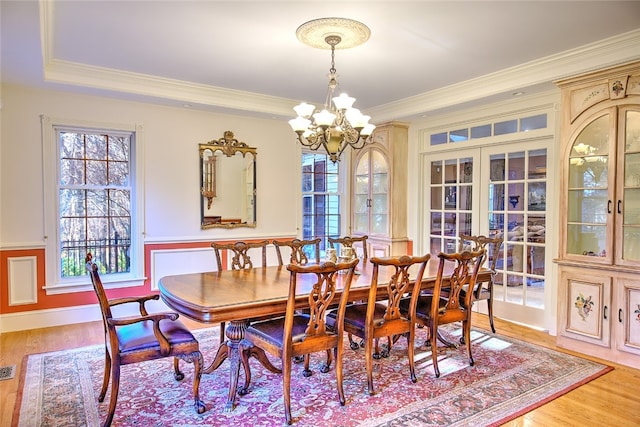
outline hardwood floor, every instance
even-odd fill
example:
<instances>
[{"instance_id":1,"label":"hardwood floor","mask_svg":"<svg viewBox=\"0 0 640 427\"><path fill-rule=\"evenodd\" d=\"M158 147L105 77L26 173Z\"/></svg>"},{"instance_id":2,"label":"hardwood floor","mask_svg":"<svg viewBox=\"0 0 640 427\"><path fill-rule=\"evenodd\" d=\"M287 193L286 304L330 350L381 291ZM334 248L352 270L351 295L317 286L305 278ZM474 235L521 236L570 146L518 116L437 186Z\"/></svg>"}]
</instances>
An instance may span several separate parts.
<instances>
[{"instance_id":1,"label":"hardwood floor","mask_svg":"<svg viewBox=\"0 0 640 427\"><path fill-rule=\"evenodd\" d=\"M613 371L530 412L504 425L509 426L575 426L596 425L601 427L616 426L640 426L640 406L638 395L640 387L640 370L613 364L594 358L589 358L616 367ZM0 334L0 366L18 365L15 379L0 381L0 426L10 426L17 393L22 361L26 354L54 351L103 343L103 331L101 322L88 323ZM555 345L555 338L544 333L515 324L496 319L496 326L498 333L550 348L558 349ZM474 314L474 326L489 330L486 316ZM203 325L183 319L190 327L197 328Z\"/></svg>"}]
</instances>

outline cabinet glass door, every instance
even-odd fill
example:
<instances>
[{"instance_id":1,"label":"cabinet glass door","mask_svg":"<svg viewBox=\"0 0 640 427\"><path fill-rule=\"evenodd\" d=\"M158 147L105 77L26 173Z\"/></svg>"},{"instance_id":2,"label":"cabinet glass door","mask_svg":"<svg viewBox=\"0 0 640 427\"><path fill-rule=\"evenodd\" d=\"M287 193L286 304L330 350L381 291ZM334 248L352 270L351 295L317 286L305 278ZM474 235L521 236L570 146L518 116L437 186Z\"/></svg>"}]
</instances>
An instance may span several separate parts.
<instances>
[{"instance_id":1,"label":"cabinet glass door","mask_svg":"<svg viewBox=\"0 0 640 427\"><path fill-rule=\"evenodd\" d=\"M389 179L388 165L384 156L380 151L374 149L363 152L356 166L354 189L354 213L353 230L356 234L379 235L388 235L389 225L389 210L388 201Z\"/></svg>"},{"instance_id":2,"label":"cabinet glass door","mask_svg":"<svg viewBox=\"0 0 640 427\"><path fill-rule=\"evenodd\" d=\"M605 114L590 122L578 135L574 141L569 155L568 178L566 245L567 255L598 257L604 262L612 260L612 255L606 251L611 247L609 238L611 231L613 203L610 191L613 176L609 176L608 170L610 158L610 149L614 144L610 141L612 137L611 124L611 114Z\"/></svg>"},{"instance_id":3,"label":"cabinet glass door","mask_svg":"<svg viewBox=\"0 0 640 427\"><path fill-rule=\"evenodd\" d=\"M622 238L617 240L616 256L618 264L640 264L640 111L624 110L621 113L621 123L623 127L621 134L625 139L621 143L622 158L624 162L623 168L619 168L624 175L618 180L623 183L618 189L618 197L616 201L616 213L623 216L617 220L621 229L619 234Z\"/></svg>"}]
</instances>

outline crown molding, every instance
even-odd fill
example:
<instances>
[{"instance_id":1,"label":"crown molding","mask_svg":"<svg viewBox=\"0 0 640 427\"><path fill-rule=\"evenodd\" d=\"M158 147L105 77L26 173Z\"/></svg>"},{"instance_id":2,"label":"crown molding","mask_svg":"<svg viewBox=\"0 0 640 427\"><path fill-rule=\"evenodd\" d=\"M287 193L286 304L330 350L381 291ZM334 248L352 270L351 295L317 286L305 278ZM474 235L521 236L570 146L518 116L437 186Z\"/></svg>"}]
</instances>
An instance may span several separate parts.
<instances>
[{"instance_id":1,"label":"crown molding","mask_svg":"<svg viewBox=\"0 0 640 427\"><path fill-rule=\"evenodd\" d=\"M468 102L476 101L495 95L509 93L527 87L555 81L559 79L640 59L640 29L590 44L469 80L368 109L367 113L373 117L377 123L403 119ZM52 16L53 2L40 0L41 43L44 68L44 79L47 81L150 97L203 106L286 117L290 117L292 105L298 104L298 100L283 98L172 79L58 60L51 56L53 39Z\"/></svg>"},{"instance_id":2,"label":"crown molding","mask_svg":"<svg viewBox=\"0 0 640 427\"><path fill-rule=\"evenodd\" d=\"M286 116L291 115L291 106L295 104L295 100L189 82L185 81L100 67L53 59L49 59L45 64L44 76L47 81L92 88L173 100L180 103L197 104L222 108Z\"/></svg>"},{"instance_id":3,"label":"crown molding","mask_svg":"<svg viewBox=\"0 0 640 427\"><path fill-rule=\"evenodd\" d=\"M367 113L380 122L417 115L467 102L475 101L501 93L511 93L516 90L527 87L555 81L559 79L613 66L640 59L640 29L638 29L571 50L566 51L476 78L368 109Z\"/></svg>"}]
</instances>

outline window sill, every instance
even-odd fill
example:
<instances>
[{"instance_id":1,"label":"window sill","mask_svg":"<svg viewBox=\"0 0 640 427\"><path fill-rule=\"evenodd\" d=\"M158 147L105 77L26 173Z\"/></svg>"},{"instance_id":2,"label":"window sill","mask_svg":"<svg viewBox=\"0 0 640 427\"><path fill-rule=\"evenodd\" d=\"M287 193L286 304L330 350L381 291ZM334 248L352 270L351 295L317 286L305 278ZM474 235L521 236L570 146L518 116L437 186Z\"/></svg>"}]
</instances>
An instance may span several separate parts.
<instances>
[{"instance_id":1,"label":"window sill","mask_svg":"<svg viewBox=\"0 0 640 427\"><path fill-rule=\"evenodd\" d=\"M90 291L94 291L92 284L84 282L75 282L71 283L60 283L53 285L43 287L47 295L55 295ZM143 286L146 279L145 277L139 278L133 278L125 279L121 278L114 280L110 280L106 277L103 277L103 285L106 290L120 288L139 287ZM89 279L88 276L85 278Z\"/></svg>"}]
</instances>

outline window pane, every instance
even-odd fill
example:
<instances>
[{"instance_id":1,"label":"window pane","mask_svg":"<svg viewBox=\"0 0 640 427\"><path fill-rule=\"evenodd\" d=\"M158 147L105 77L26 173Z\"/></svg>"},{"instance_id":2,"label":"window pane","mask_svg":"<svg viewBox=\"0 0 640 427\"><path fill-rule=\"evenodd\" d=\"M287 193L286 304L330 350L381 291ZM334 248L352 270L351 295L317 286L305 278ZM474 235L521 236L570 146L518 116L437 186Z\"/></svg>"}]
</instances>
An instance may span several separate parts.
<instances>
[{"instance_id":1,"label":"window pane","mask_svg":"<svg viewBox=\"0 0 640 427\"><path fill-rule=\"evenodd\" d=\"M491 124L486 124L488 125L484 125L471 128L471 138L480 138L487 137L491 136Z\"/></svg>"},{"instance_id":2,"label":"window pane","mask_svg":"<svg viewBox=\"0 0 640 427\"><path fill-rule=\"evenodd\" d=\"M547 114L542 114L540 115L533 116L522 118L520 121L520 131L526 131L545 128L547 127Z\"/></svg>"},{"instance_id":3,"label":"window pane","mask_svg":"<svg viewBox=\"0 0 640 427\"><path fill-rule=\"evenodd\" d=\"M430 137L430 145L437 145L446 144L447 142L447 132L443 132L445 133L433 134Z\"/></svg>"},{"instance_id":4,"label":"window pane","mask_svg":"<svg viewBox=\"0 0 640 427\"><path fill-rule=\"evenodd\" d=\"M499 122L494 124L494 135L499 135L513 133L517 132L517 119L501 122Z\"/></svg>"},{"instance_id":5,"label":"window pane","mask_svg":"<svg viewBox=\"0 0 640 427\"><path fill-rule=\"evenodd\" d=\"M452 142L459 142L468 140L468 129L461 129L459 130L451 131L449 137L449 141Z\"/></svg>"},{"instance_id":6,"label":"window pane","mask_svg":"<svg viewBox=\"0 0 640 427\"><path fill-rule=\"evenodd\" d=\"M81 185L85 183L85 171L84 166L85 162L81 160L62 159L60 162L60 185Z\"/></svg>"},{"instance_id":7,"label":"window pane","mask_svg":"<svg viewBox=\"0 0 640 427\"><path fill-rule=\"evenodd\" d=\"M108 184L107 177L107 172L106 168L107 162L103 161L98 161L88 160L85 162L86 168L86 184L91 185L100 186L104 186Z\"/></svg>"},{"instance_id":8,"label":"window pane","mask_svg":"<svg viewBox=\"0 0 640 427\"><path fill-rule=\"evenodd\" d=\"M85 137L85 142L86 158L89 159L103 160L107 158L107 136L103 135L87 134Z\"/></svg>"}]
</instances>

